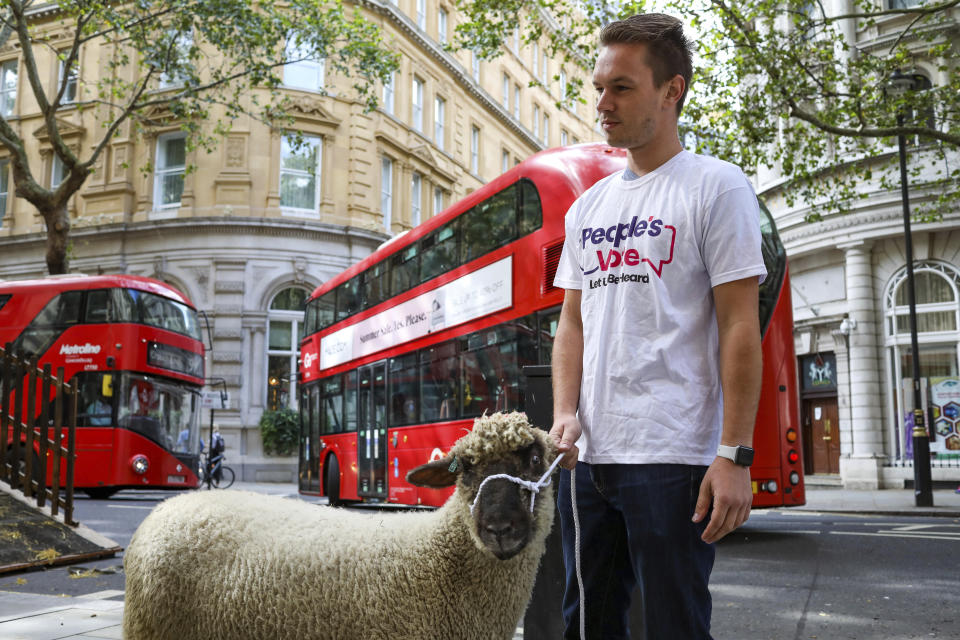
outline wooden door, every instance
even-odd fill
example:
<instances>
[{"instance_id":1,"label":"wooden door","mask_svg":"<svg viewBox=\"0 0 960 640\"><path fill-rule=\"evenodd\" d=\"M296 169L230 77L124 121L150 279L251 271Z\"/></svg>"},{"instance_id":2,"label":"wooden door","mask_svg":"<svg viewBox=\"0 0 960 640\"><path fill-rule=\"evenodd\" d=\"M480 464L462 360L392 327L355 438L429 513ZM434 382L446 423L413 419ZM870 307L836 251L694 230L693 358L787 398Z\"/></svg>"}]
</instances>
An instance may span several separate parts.
<instances>
[{"instance_id":1,"label":"wooden door","mask_svg":"<svg viewBox=\"0 0 960 640\"><path fill-rule=\"evenodd\" d=\"M815 474L839 474L840 440L838 413L838 405L836 396L827 398L809 399L804 402L804 423L807 427L805 435L809 444L807 453L811 462L809 472Z\"/></svg>"}]
</instances>

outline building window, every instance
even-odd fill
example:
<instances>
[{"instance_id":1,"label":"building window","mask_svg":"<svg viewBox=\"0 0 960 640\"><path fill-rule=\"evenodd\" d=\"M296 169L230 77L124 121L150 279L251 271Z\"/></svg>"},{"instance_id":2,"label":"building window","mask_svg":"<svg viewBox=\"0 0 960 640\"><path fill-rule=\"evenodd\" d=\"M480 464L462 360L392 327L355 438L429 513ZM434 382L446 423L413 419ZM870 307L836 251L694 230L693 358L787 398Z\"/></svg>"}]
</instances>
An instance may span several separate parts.
<instances>
[{"instance_id":1,"label":"building window","mask_svg":"<svg viewBox=\"0 0 960 640\"><path fill-rule=\"evenodd\" d=\"M438 37L438 41L443 44L446 44L447 40L447 34L448 14L446 10L442 8L439 8L437 16Z\"/></svg>"},{"instance_id":2,"label":"building window","mask_svg":"<svg viewBox=\"0 0 960 640\"><path fill-rule=\"evenodd\" d=\"M472 173L478 174L479 170L480 136L480 129L475 126L471 126L471 157L470 164Z\"/></svg>"},{"instance_id":3,"label":"building window","mask_svg":"<svg viewBox=\"0 0 960 640\"><path fill-rule=\"evenodd\" d=\"M542 140L545 145L549 145L550 118L546 111L543 116L543 121Z\"/></svg>"},{"instance_id":4,"label":"building window","mask_svg":"<svg viewBox=\"0 0 960 640\"><path fill-rule=\"evenodd\" d=\"M5 216L7 211L7 204L9 192L9 160L5 159L0 159L0 224L2 224L2 220Z\"/></svg>"},{"instance_id":5,"label":"building window","mask_svg":"<svg viewBox=\"0 0 960 640\"><path fill-rule=\"evenodd\" d=\"M393 174L393 160L387 157L383 157L381 165L381 209L384 227L390 233L392 222L392 214L393 202L392 198Z\"/></svg>"},{"instance_id":6,"label":"building window","mask_svg":"<svg viewBox=\"0 0 960 640\"><path fill-rule=\"evenodd\" d=\"M520 31L519 26L515 26L513 36L513 51L515 54L519 53L520 45Z\"/></svg>"},{"instance_id":7,"label":"building window","mask_svg":"<svg viewBox=\"0 0 960 640\"><path fill-rule=\"evenodd\" d=\"M559 98L565 101L567 92L567 79L565 71L561 69L559 73Z\"/></svg>"},{"instance_id":8,"label":"building window","mask_svg":"<svg viewBox=\"0 0 960 640\"><path fill-rule=\"evenodd\" d=\"M296 410L296 379L299 341L303 323L305 302L308 294L306 290L298 288L289 288L281 291L273 299L268 308L267 381L266 409L273 411L288 407Z\"/></svg>"},{"instance_id":9,"label":"building window","mask_svg":"<svg viewBox=\"0 0 960 640\"><path fill-rule=\"evenodd\" d=\"M67 176L66 168L60 157L53 151L52 156L50 187L51 190L56 189L64 180Z\"/></svg>"},{"instance_id":10,"label":"building window","mask_svg":"<svg viewBox=\"0 0 960 640\"><path fill-rule=\"evenodd\" d=\"M539 58L539 47L537 42L533 42L532 46L531 67L533 76L539 76L538 70Z\"/></svg>"},{"instance_id":11,"label":"building window","mask_svg":"<svg viewBox=\"0 0 960 640\"><path fill-rule=\"evenodd\" d=\"M503 95L502 102L505 109L509 110L510 102L510 80L509 76L505 73L503 73L502 80L502 91Z\"/></svg>"},{"instance_id":12,"label":"building window","mask_svg":"<svg viewBox=\"0 0 960 640\"><path fill-rule=\"evenodd\" d=\"M425 31L427 22L426 5L426 0L417 0L416 7L416 16L417 24L420 29Z\"/></svg>"},{"instance_id":13,"label":"building window","mask_svg":"<svg viewBox=\"0 0 960 640\"><path fill-rule=\"evenodd\" d=\"M412 175L411 190L411 222L412 226L418 226L421 222L422 200L422 175L414 171Z\"/></svg>"},{"instance_id":14,"label":"building window","mask_svg":"<svg viewBox=\"0 0 960 640\"><path fill-rule=\"evenodd\" d=\"M433 208L433 215L435 216L442 212L444 205L444 196L442 188L438 187L434 187Z\"/></svg>"},{"instance_id":15,"label":"building window","mask_svg":"<svg viewBox=\"0 0 960 640\"><path fill-rule=\"evenodd\" d=\"M890 0L890 9L908 9L919 6L923 3L923 0Z\"/></svg>"},{"instance_id":16,"label":"building window","mask_svg":"<svg viewBox=\"0 0 960 640\"><path fill-rule=\"evenodd\" d=\"M193 47L193 32L189 30L175 35L171 34L174 38L173 47L173 55L175 59L165 66L173 68L165 68L159 80L159 88L163 89L181 86L184 84L186 79L180 69L189 64L190 49Z\"/></svg>"},{"instance_id":17,"label":"building window","mask_svg":"<svg viewBox=\"0 0 960 640\"><path fill-rule=\"evenodd\" d=\"M306 213L314 215L318 214L321 197L322 138L315 136L303 136L302 142L298 147L292 137L284 136L281 141L280 192L280 206L288 212L301 214Z\"/></svg>"},{"instance_id":18,"label":"building window","mask_svg":"<svg viewBox=\"0 0 960 640\"><path fill-rule=\"evenodd\" d=\"M548 76L548 55L546 51L543 51L542 56L541 75L541 79L544 84L547 85L549 81Z\"/></svg>"},{"instance_id":19,"label":"building window","mask_svg":"<svg viewBox=\"0 0 960 640\"><path fill-rule=\"evenodd\" d=\"M388 81L383 85L383 108L385 112L391 115L394 115L395 99L395 90L396 72L390 74L390 76Z\"/></svg>"},{"instance_id":20,"label":"building window","mask_svg":"<svg viewBox=\"0 0 960 640\"><path fill-rule=\"evenodd\" d=\"M480 82L480 60L479 56L476 51L471 51L472 61L472 76L475 82Z\"/></svg>"},{"instance_id":21,"label":"building window","mask_svg":"<svg viewBox=\"0 0 960 640\"><path fill-rule=\"evenodd\" d=\"M561 129L560 134L560 145L565 147L568 143L568 133L565 129Z\"/></svg>"},{"instance_id":22,"label":"building window","mask_svg":"<svg viewBox=\"0 0 960 640\"><path fill-rule=\"evenodd\" d=\"M518 84L514 84L514 118L518 120L520 119L520 104L521 86Z\"/></svg>"},{"instance_id":23,"label":"building window","mask_svg":"<svg viewBox=\"0 0 960 640\"><path fill-rule=\"evenodd\" d=\"M289 62L284 66L284 86L318 92L323 90L325 78L325 60L311 57L309 47L292 40L287 43L286 52L286 58Z\"/></svg>"},{"instance_id":24,"label":"building window","mask_svg":"<svg viewBox=\"0 0 960 640\"><path fill-rule=\"evenodd\" d=\"M540 138L540 109L538 105L534 105L533 112L533 118L532 120L534 137L538 139Z\"/></svg>"},{"instance_id":25,"label":"building window","mask_svg":"<svg viewBox=\"0 0 960 640\"><path fill-rule=\"evenodd\" d=\"M436 144L439 149L444 149L445 139L445 100L438 96L435 99L435 119L434 123L435 127L434 136Z\"/></svg>"},{"instance_id":26,"label":"building window","mask_svg":"<svg viewBox=\"0 0 960 640\"><path fill-rule=\"evenodd\" d=\"M502 152L501 172L504 173L508 170L510 166L509 161L510 163L510 154L505 148Z\"/></svg>"},{"instance_id":27,"label":"building window","mask_svg":"<svg viewBox=\"0 0 960 640\"><path fill-rule=\"evenodd\" d=\"M933 261L917 261L914 267L917 336L919 345L920 377L926 379L927 405L935 407L950 403L940 401L947 386L952 394L960 383L960 276L960 270L949 264ZM884 296L884 332L887 351L888 378L892 391L889 399L890 421L895 449L892 454L897 461L912 461L911 425L906 415L912 408L912 354L906 267L902 267L889 281ZM960 451L960 416L934 408L929 427L936 432L930 443L934 463L942 458L945 464Z\"/></svg>"},{"instance_id":28,"label":"building window","mask_svg":"<svg viewBox=\"0 0 960 640\"><path fill-rule=\"evenodd\" d=\"M413 128L419 132L423 132L423 103L424 85L423 81L414 76L412 83L412 119Z\"/></svg>"},{"instance_id":29,"label":"building window","mask_svg":"<svg viewBox=\"0 0 960 640\"><path fill-rule=\"evenodd\" d=\"M7 117L13 114L15 109L17 88L18 61L16 59L3 62L0 66L0 116Z\"/></svg>"},{"instance_id":30,"label":"building window","mask_svg":"<svg viewBox=\"0 0 960 640\"><path fill-rule=\"evenodd\" d=\"M179 207L184 186L185 165L185 148L186 138L184 134L167 134L159 137L157 142L155 170L154 193L154 210L160 211L174 209Z\"/></svg>"},{"instance_id":31,"label":"building window","mask_svg":"<svg viewBox=\"0 0 960 640\"><path fill-rule=\"evenodd\" d=\"M78 68L75 60L68 71L65 67L65 60L60 60L58 74L58 89L65 84L66 85L61 100L62 105L70 104L76 101L77 94L78 74ZM65 57L66 53L60 54Z\"/></svg>"}]
</instances>

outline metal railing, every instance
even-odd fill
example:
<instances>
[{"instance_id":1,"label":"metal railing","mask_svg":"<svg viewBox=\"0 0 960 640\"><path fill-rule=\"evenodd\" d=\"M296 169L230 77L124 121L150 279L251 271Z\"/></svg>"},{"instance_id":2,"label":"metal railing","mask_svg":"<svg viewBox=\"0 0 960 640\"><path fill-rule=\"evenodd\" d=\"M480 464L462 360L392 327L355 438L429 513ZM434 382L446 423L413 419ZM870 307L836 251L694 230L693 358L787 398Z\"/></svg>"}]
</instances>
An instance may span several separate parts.
<instances>
[{"instance_id":1,"label":"metal railing","mask_svg":"<svg viewBox=\"0 0 960 640\"><path fill-rule=\"evenodd\" d=\"M76 526L73 515L75 449L76 445L77 382L65 383L63 367L59 367L56 376L52 376L50 363L38 369L36 357L28 361L13 355L10 343L0 350L0 478L29 498L34 499L38 507L44 508L49 500L50 515L57 516L62 508L65 523Z\"/></svg>"}]
</instances>

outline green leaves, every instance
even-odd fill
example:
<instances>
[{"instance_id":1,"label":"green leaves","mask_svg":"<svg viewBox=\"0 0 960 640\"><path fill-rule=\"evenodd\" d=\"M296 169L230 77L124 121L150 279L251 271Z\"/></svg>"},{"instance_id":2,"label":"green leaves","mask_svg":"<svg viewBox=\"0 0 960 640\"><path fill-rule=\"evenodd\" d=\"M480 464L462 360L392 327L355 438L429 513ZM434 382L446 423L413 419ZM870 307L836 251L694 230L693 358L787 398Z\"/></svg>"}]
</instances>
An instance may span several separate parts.
<instances>
[{"instance_id":1,"label":"green leaves","mask_svg":"<svg viewBox=\"0 0 960 640\"><path fill-rule=\"evenodd\" d=\"M273 411L265 411L262 415L259 423L264 452L270 455L288 456L297 453L299 445L299 414L291 408L284 408Z\"/></svg>"}]
</instances>

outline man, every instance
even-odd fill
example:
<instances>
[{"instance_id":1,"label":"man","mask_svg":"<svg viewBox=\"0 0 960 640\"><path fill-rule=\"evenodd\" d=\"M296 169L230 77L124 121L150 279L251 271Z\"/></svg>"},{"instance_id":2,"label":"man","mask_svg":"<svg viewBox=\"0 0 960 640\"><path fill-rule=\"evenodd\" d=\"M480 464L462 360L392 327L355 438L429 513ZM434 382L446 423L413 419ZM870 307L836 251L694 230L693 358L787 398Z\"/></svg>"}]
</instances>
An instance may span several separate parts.
<instances>
[{"instance_id":1,"label":"man","mask_svg":"<svg viewBox=\"0 0 960 640\"><path fill-rule=\"evenodd\" d=\"M575 470L586 630L588 638L626 638L629 601L635 586L643 605L646 639L657 640L709 638L711 603L708 588L715 542L746 521L752 501L749 467L761 373L758 285L766 274L761 255L758 202L740 168L683 150L676 127L692 73L690 50L680 20L660 14L642 14L608 25L601 33L601 47L593 76L600 122L609 144L628 150L628 169L601 180L576 201L566 216L566 240L555 283L566 291L553 351L554 421L551 433L564 455L563 467ZM575 547L570 472L562 472L558 493L567 579L563 606L568 638L579 638L580 595L574 570Z\"/></svg>"}]
</instances>

